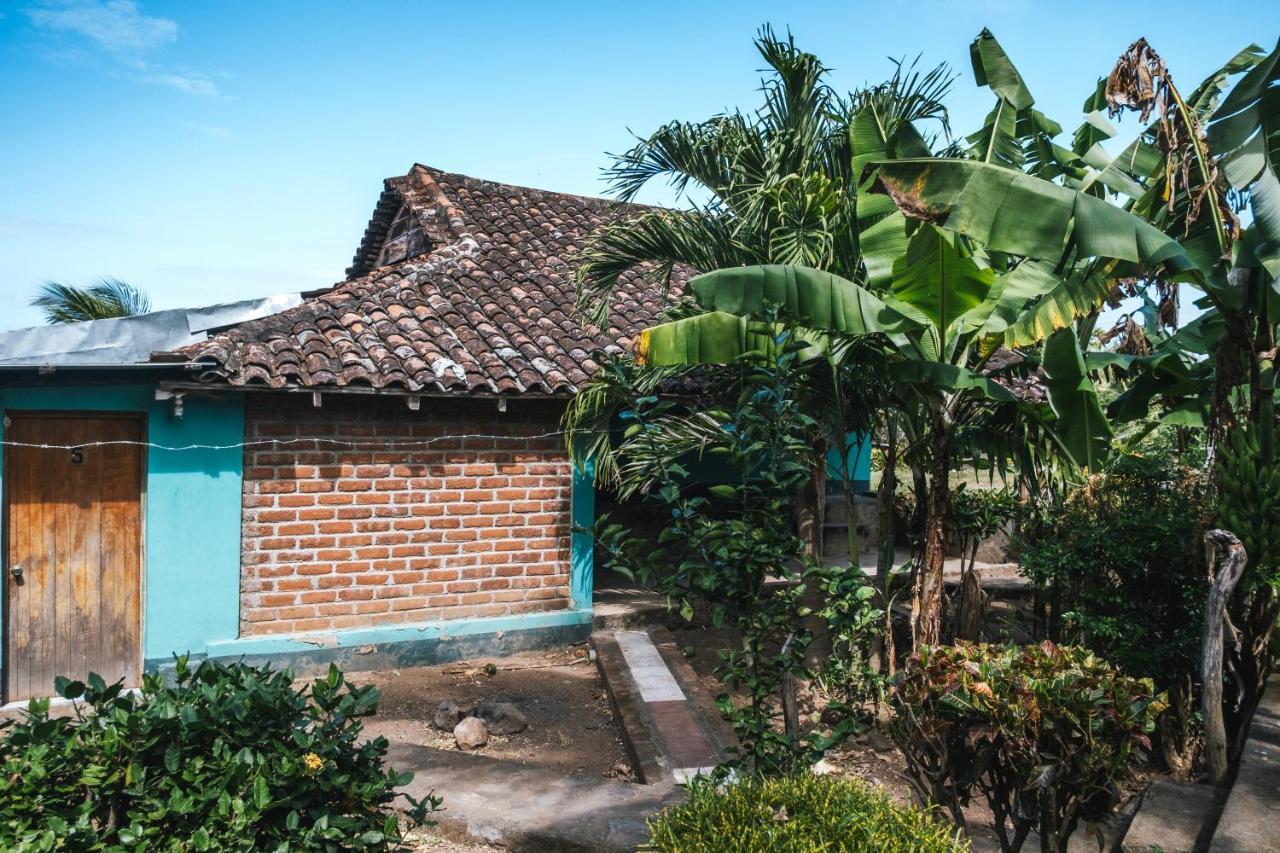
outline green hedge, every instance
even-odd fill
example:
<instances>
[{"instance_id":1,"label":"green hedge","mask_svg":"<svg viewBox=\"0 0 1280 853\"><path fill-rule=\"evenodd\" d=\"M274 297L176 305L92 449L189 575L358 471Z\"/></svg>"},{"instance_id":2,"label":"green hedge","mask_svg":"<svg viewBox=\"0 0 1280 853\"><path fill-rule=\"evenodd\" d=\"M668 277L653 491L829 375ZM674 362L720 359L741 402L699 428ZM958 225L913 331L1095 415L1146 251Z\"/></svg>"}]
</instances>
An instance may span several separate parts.
<instances>
[{"instance_id":1,"label":"green hedge","mask_svg":"<svg viewBox=\"0 0 1280 853\"><path fill-rule=\"evenodd\" d=\"M751 778L720 789L708 781L691 785L689 802L663 810L649 822L650 840L646 849L660 853L732 853L737 852L808 853L818 850L858 853L960 853L970 848L950 827L939 823L927 811L894 805L886 795L862 782L809 775L765 779Z\"/></svg>"},{"instance_id":2,"label":"green hedge","mask_svg":"<svg viewBox=\"0 0 1280 853\"><path fill-rule=\"evenodd\" d=\"M397 788L413 776L382 769L388 744L384 738L363 740L360 718L376 712L377 690L349 685L337 669L311 684L295 690L289 671L205 662L193 670L179 657L173 682L148 674L139 693L127 692L93 674L87 684L58 679L58 693L79 702L74 717L50 717L48 700L32 701L24 720L0 722L0 848L7 850L215 850L222 851L383 849L400 843L398 815L389 808ZM430 797L414 811L418 821L439 802Z\"/></svg>"}]
</instances>

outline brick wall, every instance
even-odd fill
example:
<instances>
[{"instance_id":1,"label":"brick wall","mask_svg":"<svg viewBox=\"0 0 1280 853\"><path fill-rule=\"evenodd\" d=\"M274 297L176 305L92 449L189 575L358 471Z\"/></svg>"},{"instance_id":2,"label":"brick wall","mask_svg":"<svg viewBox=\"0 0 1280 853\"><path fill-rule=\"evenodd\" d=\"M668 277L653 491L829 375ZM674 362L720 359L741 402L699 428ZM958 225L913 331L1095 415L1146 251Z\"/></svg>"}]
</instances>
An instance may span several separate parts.
<instances>
[{"instance_id":1,"label":"brick wall","mask_svg":"<svg viewBox=\"0 0 1280 853\"><path fill-rule=\"evenodd\" d=\"M244 458L241 625L244 636L506 615L567 608L569 603L571 469L561 437L535 438L557 428L558 411L514 401L509 412L499 413L494 402L441 402L423 399L420 412L410 412L402 399L325 397L322 409L312 407L309 395L250 394L246 403L246 439L338 439L339 444L246 447ZM458 438L467 434L501 435L496 439Z\"/></svg>"}]
</instances>

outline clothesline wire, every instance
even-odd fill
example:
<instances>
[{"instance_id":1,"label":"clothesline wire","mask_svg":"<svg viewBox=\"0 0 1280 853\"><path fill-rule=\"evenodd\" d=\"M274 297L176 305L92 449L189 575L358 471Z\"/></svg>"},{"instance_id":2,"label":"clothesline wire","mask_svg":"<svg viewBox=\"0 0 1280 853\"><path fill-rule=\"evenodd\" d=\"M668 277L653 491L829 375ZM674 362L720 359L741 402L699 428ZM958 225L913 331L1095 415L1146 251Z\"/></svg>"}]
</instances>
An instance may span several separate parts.
<instances>
[{"instance_id":1,"label":"clothesline wire","mask_svg":"<svg viewBox=\"0 0 1280 853\"><path fill-rule=\"evenodd\" d=\"M345 449L378 449L387 450L424 448L440 442L454 442L470 440L519 441L537 440L565 436L566 430L556 430L532 435L514 434L448 434L417 439L373 436L356 436L340 438L313 437L305 438L272 438L225 444L194 443L183 445L168 445L151 442L120 439L69 444L0 440L0 446L31 449L68 451L89 448L120 446L134 446L169 452L208 451L260 448L277 449L305 445L317 450L327 447L341 447Z\"/></svg>"}]
</instances>

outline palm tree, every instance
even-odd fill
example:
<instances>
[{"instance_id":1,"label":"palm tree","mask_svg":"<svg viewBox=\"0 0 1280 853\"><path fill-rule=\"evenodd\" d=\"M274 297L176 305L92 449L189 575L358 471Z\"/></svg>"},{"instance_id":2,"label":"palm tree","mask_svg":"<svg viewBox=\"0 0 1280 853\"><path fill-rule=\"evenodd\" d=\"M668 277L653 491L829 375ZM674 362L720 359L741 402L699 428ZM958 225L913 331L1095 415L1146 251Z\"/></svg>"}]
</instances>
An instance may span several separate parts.
<instances>
[{"instance_id":1,"label":"palm tree","mask_svg":"<svg viewBox=\"0 0 1280 853\"><path fill-rule=\"evenodd\" d=\"M30 304L43 310L47 324L63 324L91 320L123 317L146 313L151 310L150 301L145 293L131 285L117 279L107 277L87 287L82 287L51 281L42 285Z\"/></svg>"},{"instance_id":2,"label":"palm tree","mask_svg":"<svg viewBox=\"0 0 1280 853\"><path fill-rule=\"evenodd\" d=\"M889 214L894 206L881 197L867 203L857 188L857 162L850 135L853 117L863 111L873 115L891 143L917 155L928 154L933 140L916 131L916 124L933 128L932 137L950 138L943 101L953 78L945 64L924 72L899 62L891 79L881 85L842 97L827 82L828 69L815 56L798 49L790 35L783 41L765 26L754 42L770 73L760 84L764 103L752 113L729 112L698 123L668 123L618 157L607 171L615 196L629 203L649 183L665 179L688 204L683 210L647 210L598 231L583 252L578 274L580 309L600 326L607 315L610 295L620 276L643 262L652 280L664 286L678 265L702 271L757 264L796 264L856 276L862 254L859 242L862 230ZM849 459L852 430L866 413L855 384L846 388L838 363L813 385L820 397L809 401L827 436L814 444L814 478L797 498L797 518L808 556L821 560L827 446L833 447L842 459ZM600 422L585 403L608 408L610 396L594 393L571 411L570 422ZM596 468L598 478L606 478L614 467L604 457ZM594 441L583 443L606 455L610 448ZM810 646L811 654L821 654L822 640ZM851 538L850 551L856 564L857 543Z\"/></svg>"},{"instance_id":3,"label":"palm tree","mask_svg":"<svg viewBox=\"0 0 1280 853\"><path fill-rule=\"evenodd\" d=\"M683 210L649 210L598 231L583 253L578 273L580 309L599 324L606 317L610 295L621 274L646 261L652 281L665 284L678 264L702 271L751 264L799 264L853 276L859 262L857 190L849 128L854 115L869 103L875 105L881 122L913 131L913 154L927 154L930 141L915 133L914 124L933 122L939 135L950 138L944 101L953 77L944 64L924 73L900 63L888 83L842 97L826 83L828 70L816 56L799 50L790 35L783 41L765 26L754 42L770 73L760 84L764 102L754 113L730 112L697 123L668 123L615 159L605 172L618 199L630 203L645 186L664 179L688 204Z\"/></svg>"}]
</instances>

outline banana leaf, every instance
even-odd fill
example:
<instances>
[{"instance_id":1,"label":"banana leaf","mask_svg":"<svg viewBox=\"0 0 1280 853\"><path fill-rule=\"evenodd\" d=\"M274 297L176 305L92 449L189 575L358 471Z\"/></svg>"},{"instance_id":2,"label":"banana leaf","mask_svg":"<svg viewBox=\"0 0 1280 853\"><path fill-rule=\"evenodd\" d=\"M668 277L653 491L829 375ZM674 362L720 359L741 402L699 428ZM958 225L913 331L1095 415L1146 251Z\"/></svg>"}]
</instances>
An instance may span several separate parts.
<instances>
[{"instance_id":1,"label":"banana leaf","mask_svg":"<svg viewBox=\"0 0 1280 853\"><path fill-rule=\"evenodd\" d=\"M951 345L957 337L962 316L981 305L991 290L996 274L989 268L979 267L971 257L958 246L954 235L931 226L926 226L919 229L911 239L906 251L893 266L892 291L897 300L912 306L926 317L939 336L938 349L949 360Z\"/></svg>"},{"instance_id":2,"label":"banana leaf","mask_svg":"<svg viewBox=\"0 0 1280 853\"><path fill-rule=\"evenodd\" d=\"M1109 452L1112 430L1102 409L1096 389L1091 381L1074 330L1062 328L1045 342L1042 364L1046 392L1050 406L1057 418L1053 428L1077 466L1093 471L1099 470Z\"/></svg>"},{"instance_id":3,"label":"banana leaf","mask_svg":"<svg viewBox=\"0 0 1280 853\"><path fill-rule=\"evenodd\" d=\"M658 325L641 331L636 342L635 355L637 363L653 367L701 364L729 364L750 353L764 353L779 345L779 329L750 318L724 312L715 311ZM798 358L803 361L826 356L830 342L826 335L801 331L801 339L808 345L798 353Z\"/></svg>"},{"instance_id":4,"label":"banana leaf","mask_svg":"<svg viewBox=\"0 0 1280 853\"><path fill-rule=\"evenodd\" d=\"M1001 403L1015 403L1019 400L1009 389L990 378L963 367L943 362L908 359L892 364L890 370L894 377L900 381L923 384L938 389L951 392L974 391L986 399Z\"/></svg>"},{"instance_id":5,"label":"banana leaf","mask_svg":"<svg viewBox=\"0 0 1280 853\"><path fill-rule=\"evenodd\" d=\"M1143 220L1103 200L1014 170L972 161L922 158L879 163L880 185L904 213L971 237L987 249L1061 264L1072 253L1080 258L1107 258L1130 262L1151 271L1162 267L1170 276L1196 278L1199 274L1178 242Z\"/></svg>"},{"instance_id":6,"label":"banana leaf","mask_svg":"<svg viewBox=\"0 0 1280 853\"><path fill-rule=\"evenodd\" d=\"M1213 150L1225 156L1224 171L1233 187L1239 190L1248 188L1253 216L1252 229L1257 232L1258 247L1255 253L1260 262L1273 276L1280 275L1280 41L1275 49L1251 68L1230 92L1216 112L1207 130L1207 137Z\"/></svg>"},{"instance_id":7,"label":"banana leaf","mask_svg":"<svg viewBox=\"0 0 1280 853\"><path fill-rule=\"evenodd\" d=\"M854 282L821 270L797 266L762 265L722 269L694 277L689 285L699 305L707 311L756 316L769 304L779 306L792 318L810 329L856 335L875 333L900 334L916 329L919 324Z\"/></svg>"}]
</instances>

